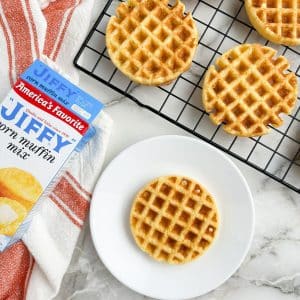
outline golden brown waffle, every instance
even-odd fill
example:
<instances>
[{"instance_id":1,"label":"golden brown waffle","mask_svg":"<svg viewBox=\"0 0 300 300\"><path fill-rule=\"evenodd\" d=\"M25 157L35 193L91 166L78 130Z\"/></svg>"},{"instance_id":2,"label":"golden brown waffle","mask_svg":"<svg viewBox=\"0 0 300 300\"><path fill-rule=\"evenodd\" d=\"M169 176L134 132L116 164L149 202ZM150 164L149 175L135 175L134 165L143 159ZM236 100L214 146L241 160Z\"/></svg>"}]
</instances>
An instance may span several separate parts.
<instances>
[{"instance_id":1,"label":"golden brown waffle","mask_svg":"<svg viewBox=\"0 0 300 300\"><path fill-rule=\"evenodd\" d=\"M287 45L300 45L300 0L245 0L245 6L250 20L253 25L260 34L267 39L275 43Z\"/></svg>"},{"instance_id":2,"label":"golden brown waffle","mask_svg":"<svg viewBox=\"0 0 300 300\"><path fill-rule=\"evenodd\" d=\"M169 83L190 67L197 45L198 36L196 26L191 14L184 15L185 6L178 0L174 7L168 7L168 0L131 0L119 5L116 11L116 16L112 16L108 23L106 31L106 45L111 59L117 68L132 80L138 83L148 85L159 85Z\"/></svg>"},{"instance_id":3,"label":"golden brown waffle","mask_svg":"<svg viewBox=\"0 0 300 300\"><path fill-rule=\"evenodd\" d=\"M218 224L218 218L217 209L213 199L206 189L194 180L186 177L178 176L167 176L157 178L144 187L138 194L133 203L131 210L130 219L131 231L138 246L144 251L157 260L166 262L172 264L186 263L203 254L212 243L216 235Z\"/></svg>"},{"instance_id":4,"label":"golden brown waffle","mask_svg":"<svg viewBox=\"0 0 300 300\"><path fill-rule=\"evenodd\" d=\"M296 75L291 72L287 72L289 65L287 59L282 56L275 58L276 52L274 49L256 44L243 44L230 50L217 59L216 66L210 66L205 77L203 88L203 101L205 109L210 115L211 120L217 125L224 123L223 127L225 131L233 135L249 137L254 136L259 136L265 134L270 130L267 126L270 125L277 127L281 125L283 121L279 115L282 113L289 114L294 107L297 97L297 82Z\"/></svg>"}]
</instances>

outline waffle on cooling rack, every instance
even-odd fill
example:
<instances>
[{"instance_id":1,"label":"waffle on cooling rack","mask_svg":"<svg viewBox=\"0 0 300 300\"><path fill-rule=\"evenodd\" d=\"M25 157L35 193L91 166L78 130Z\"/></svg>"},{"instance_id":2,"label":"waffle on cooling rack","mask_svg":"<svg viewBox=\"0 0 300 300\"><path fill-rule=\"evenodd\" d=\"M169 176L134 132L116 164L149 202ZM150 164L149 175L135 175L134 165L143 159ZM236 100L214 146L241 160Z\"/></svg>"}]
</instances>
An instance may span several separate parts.
<instances>
[{"instance_id":1,"label":"waffle on cooling rack","mask_svg":"<svg viewBox=\"0 0 300 300\"><path fill-rule=\"evenodd\" d=\"M224 123L223 127L226 132L234 135L247 137L264 135L269 131L268 124L276 127L280 126L283 121L280 116L281 113L289 114L295 105L297 97L297 81L295 73L287 72L289 64L286 58L282 56L275 57L276 53L274 49L256 44L242 44L230 50L217 59L216 66L210 66L206 74L203 87L203 101L205 109L210 115L211 120L217 125Z\"/></svg>"},{"instance_id":2,"label":"waffle on cooling rack","mask_svg":"<svg viewBox=\"0 0 300 300\"><path fill-rule=\"evenodd\" d=\"M196 26L191 14L184 15L185 6L179 1L172 7L168 6L168 0L130 0L119 5L116 11L116 16L112 16L108 23L106 31L106 44L110 58L117 68L132 80L138 83L146 85L160 85L169 83L190 67L197 45L198 36Z\"/></svg>"},{"instance_id":3,"label":"waffle on cooling rack","mask_svg":"<svg viewBox=\"0 0 300 300\"><path fill-rule=\"evenodd\" d=\"M245 6L250 20L253 25L260 34L267 39L275 43L287 45L300 45L300 0L245 0Z\"/></svg>"}]
</instances>

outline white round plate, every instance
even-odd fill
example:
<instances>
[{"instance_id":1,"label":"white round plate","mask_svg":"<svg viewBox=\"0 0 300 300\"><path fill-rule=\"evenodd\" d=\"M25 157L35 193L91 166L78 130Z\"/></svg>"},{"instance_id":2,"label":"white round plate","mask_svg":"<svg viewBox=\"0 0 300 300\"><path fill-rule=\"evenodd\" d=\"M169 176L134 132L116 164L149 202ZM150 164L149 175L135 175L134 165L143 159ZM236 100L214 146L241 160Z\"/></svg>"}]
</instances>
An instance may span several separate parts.
<instances>
[{"instance_id":1,"label":"white round plate","mask_svg":"<svg viewBox=\"0 0 300 300\"><path fill-rule=\"evenodd\" d=\"M117 279L130 288L140 293L154 298L165 299L186 299L202 295L216 288L229 278L237 269L245 258L252 239L254 228L254 208L250 190L243 176L236 166L220 151L197 139L183 136L161 136L142 141L127 148L114 159L104 171L96 187L91 206L90 221L92 237L97 251L104 264ZM132 202L139 189L156 177L171 174L180 174L196 179L208 189L215 199L218 207L220 217L219 232L211 247L199 258L189 263L181 265L170 265L156 261L140 250L132 237L129 224L129 215Z\"/></svg>"}]
</instances>

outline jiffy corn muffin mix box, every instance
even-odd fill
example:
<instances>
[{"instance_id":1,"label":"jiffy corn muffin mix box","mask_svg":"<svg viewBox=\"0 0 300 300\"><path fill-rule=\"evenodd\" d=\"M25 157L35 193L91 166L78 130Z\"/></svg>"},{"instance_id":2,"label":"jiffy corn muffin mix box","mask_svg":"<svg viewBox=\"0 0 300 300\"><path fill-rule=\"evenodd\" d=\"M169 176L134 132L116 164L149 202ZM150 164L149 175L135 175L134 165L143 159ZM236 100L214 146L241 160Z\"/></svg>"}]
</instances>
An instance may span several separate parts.
<instances>
[{"instance_id":1,"label":"jiffy corn muffin mix box","mask_svg":"<svg viewBox=\"0 0 300 300\"><path fill-rule=\"evenodd\" d=\"M101 103L71 83L38 59L22 74L0 106L0 235L0 251L17 241L27 229L35 210L34 208L38 200L57 173L74 150L79 150L93 134L94 130L92 123L103 107Z\"/></svg>"}]
</instances>

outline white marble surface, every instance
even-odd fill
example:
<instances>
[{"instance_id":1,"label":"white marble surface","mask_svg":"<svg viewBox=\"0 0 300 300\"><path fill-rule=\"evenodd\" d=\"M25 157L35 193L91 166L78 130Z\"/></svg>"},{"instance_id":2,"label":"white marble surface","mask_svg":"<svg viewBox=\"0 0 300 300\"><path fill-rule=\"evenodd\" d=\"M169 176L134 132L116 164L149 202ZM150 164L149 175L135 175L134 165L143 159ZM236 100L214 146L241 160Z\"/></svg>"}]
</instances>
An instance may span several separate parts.
<instances>
[{"instance_id":1,"label":"white marble surface","mask_svg":"<svg viewBox=\"0 0 300 300\"><path fill-rule=\"evenodd\" d=\"M209 294L199 298L205 300L223 299L227 300L250 299L279 300L300 299L300 196L286 188L238 161L234 160L246 178L253 194L256 212L256 223L254 240L248 256L236 274L223 285ZM164 134L175 134L188 135L184 131L146 110L139 107L131 101L121 97L108 88L82 74L81 79L81 86L94 95L108 103L107 111L114 120L114 126L106 158L106 164L123 149L133 143L148 137ZM98 299L111 300L116 299L142 299L146 298L128 289L119 282L107 271L98 257L90 237L89 224L86 224L75 251L72 263L64 279L61 290L57 299L87 300Z\"/></svg>"},{"instance_id":2,"label":"white marble surface","mask_svg":"<svg viewBox=\"0 0 300 300\"><path fill-rule=\"evenodd\" d=\"M300 299L300 196L292 191L277 183L240 162L233 159L248 181L254 198L256 214L255 236L247 258L237 272L224 284L214 291L196 299L207 300L235 300L244 299L283 300ZM150 137L165 134L176 134L187 135L187 133L150 112L139 107L131 101L121 96L93 79L81 74L80 85L94 96L108 104L106 110L115 122L106 158L106 164L123 149L135 142ZM87 223L80 237L72 262L63 282L57 299L87 300L98 299L108 300L127 299L138 300L147 298L130 290L115 279L103 265L94 249L90 234L89 224Z\"/></svg>"}]
</instances>

